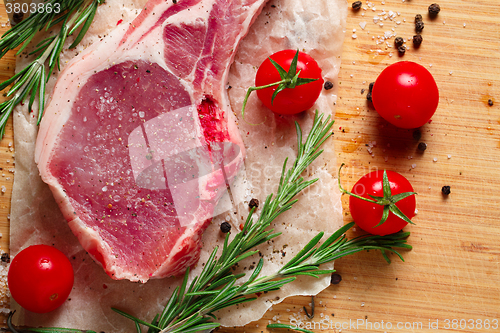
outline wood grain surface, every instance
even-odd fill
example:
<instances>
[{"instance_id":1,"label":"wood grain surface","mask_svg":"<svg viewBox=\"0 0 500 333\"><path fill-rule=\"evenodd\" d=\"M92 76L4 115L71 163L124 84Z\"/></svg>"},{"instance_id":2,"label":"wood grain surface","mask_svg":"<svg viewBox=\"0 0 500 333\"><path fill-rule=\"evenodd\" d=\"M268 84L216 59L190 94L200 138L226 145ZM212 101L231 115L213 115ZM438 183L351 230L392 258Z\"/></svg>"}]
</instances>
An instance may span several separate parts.
<instances>
[{"instance_id":1,"label":"wood grain surface","mask_svg":"<svg viewBox=\"0 0 500 333\"><path fill-rule=\"evenodd\" d=\"M432 1L410 0L386 0L369 3L363 0L363 9L356 11L349 9L339 82L334 141L339 163L347 163L342 175L344 187L349 188L365 173L378 169L390 169L401 173L409 179L418 193L416 225L404 228L412 233L409 242L414 248L404 253L405 263L392 256L393 262L390 266L375 252L360 253L337 261L336 268L343 280L315 297L316 313L313 320L304 320L303 305L309 309L310 297L293 297L276 306L260 320L241 328L224 328L219 332L267 332L266 325L271 322L290 323L290 318L299 315L304 325L316 332L421 332L440 331L463 332L500 332L500 23L498 18L500 3L496 0L440 0L441 11L435 20L427 16L427 8ZM401 60L414 61L426 67L433 75L440 90L440 103L432 122L421 127L421 140L415 140L413 130L398 129L381 119L366 99L368 86L386 66ZM0 143L0 184L8 190L0 195L0 246L3 251L8 251L8 217L13 176L8 170L13 168L13 153L9 147L13 142L12 123L10 119L4 139ZM413 21L415 14L422 14L425 25L421 48L414 49L410 38L415 34ZM393 45L394 36L379 44L384 32L406 38L409 48L403 56L399 56ZM10 53L0 61L0 77L2 81L13 74L14 57ZM374 23L374 16L385 17L396 12L396 18L382 20L383 26ZM344 196L345 223L351 221L347 200ZM426 142L429 148L423 153L417 152L418 142ZM451 186L451 194L443 197L441 190L443 185ZM2 25L8 20L0 3Z\"/></svg>"}]
</instances>

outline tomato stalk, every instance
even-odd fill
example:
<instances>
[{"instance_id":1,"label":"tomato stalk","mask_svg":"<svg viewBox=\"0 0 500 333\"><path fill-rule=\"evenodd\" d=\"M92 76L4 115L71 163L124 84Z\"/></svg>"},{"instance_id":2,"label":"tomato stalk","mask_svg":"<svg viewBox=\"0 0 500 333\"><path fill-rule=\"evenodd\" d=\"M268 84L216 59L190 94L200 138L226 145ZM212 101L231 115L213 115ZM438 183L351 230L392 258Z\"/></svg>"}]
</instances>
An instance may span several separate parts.
<instances>
[{"instance_id":1,"label":"tomato stalk","mask_svg":"<svg viewBox=\"0 0 500 333\"><path fill-rule=\"evenodd\" d=\"M244 111L250 94L254 91L273 87L278 86L274 92L272 96L271 103L272 104L278 93L286 89L293 89L297 86L306 84L312 82L319 80L315 78L303 78L299 77L301 70L297 71L297 66L299 53L298 49L290 65L288 72L283 69L278 63L269 57L268 58L278 72L280 76L281 80L270 84L255 87L251 87L248 89L242 105L242 115L244 118Z\"/></svg>"},{"instance_id":2,"label":"tomato stalk","mask_svg":"<svg viewBox=\"0 0 500 333\"><path fill-rule=\"evenodd\" d=\"M341 168L346 164L342 163L339 169L338 174L338 182L339 188L342 194L347 194L361 200L376 204L383 206L383 210L382 217L379 223L372 228L374 228L379 226L386 222L389 216L390 211L391 212L398 217L411 224L414 224L396 205L397 202L410 196L418 193L414 192L406 192L394 195L392 195L390 185L387 174L386 170L384 170L383 175L383 197L377 196L369 195L372 199L366 198L353 193L346 190L341 186L340 177Z\"/></svg>"}]
</instances>

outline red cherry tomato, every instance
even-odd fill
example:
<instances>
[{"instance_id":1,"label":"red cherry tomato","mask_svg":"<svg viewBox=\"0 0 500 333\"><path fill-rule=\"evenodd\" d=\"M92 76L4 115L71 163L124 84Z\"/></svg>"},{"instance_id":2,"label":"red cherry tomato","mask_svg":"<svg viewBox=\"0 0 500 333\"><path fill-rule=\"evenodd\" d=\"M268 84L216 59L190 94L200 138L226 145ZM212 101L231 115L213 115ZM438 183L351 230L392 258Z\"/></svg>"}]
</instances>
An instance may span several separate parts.
<instances>
[{"instance_id":1,"label":"red cherry tomato","mask_svg":"<svg viewBox=\"0 0 500 333\"><path fill-rule=\"evenodd\" d=\"M416 63L407 61L402 61L393 64L384 69L375 81L372 92L372 99L375 110L385 119L392 124L398 127L405 128L417 128L428 122L436 111L439 100L439 95L438 88L430 72L422 66Z\"/></svg>"},{"instance_id":2,"label":"red cherry tomato","mask_svg":"<svg viewBox=\"0 0 500 333\"><path fill-rule=\"evenodd\" d=\"M323 80L321 74L321 70L317 63L312 57L305 53L299 52L297 67L297 72L300 70L299 78L305 78L318 79L315 81L311 82L291 88L287 88L277 94L273 102L271 97L278 86L275 86L259 90L257 90L257 95L264 105L276 113L286 115L295 114L307 110L312 107L319 96L323 86ZM264 86L281 80L280 74L268 58L266 58L257 71L255 82L256 86ZM269 56L282 67L287 73L297 50L283 50Z\"/></svg>"},{"instance_id":3,"label":"red cherry tomato","mask_svg":"<svg viewBox=\"0 0 500 333\"><path fill-rule=\"evenodd\" d=\"M60 251L53 247L45 245L33 245L23 250L15 256L11 263L8 274L8 284L12 296L17 303L27 310L38 313L46 313L54 310L63 304L69 295L73 286L74 276L72 265L66 256Z\"/></svg>"},{"instance_id":4,"label":"red cherry tomato","mask_svg":"<svg viewBox=\"0 0 500 333\"><path fill-rule=\"evenodd\" d=\"M382 225L375 227L381 220L384 206L362 200L353 196L349 196L349 204L351 215L354 220L359 227L370 234L381 235L391 234L400 231L403 227L407 225L407 222L390 212L388 218ZM383 171L374 171L363 176L353 187L351 192L364 198L373 199L369 195L383 197ZM399 173L391 171L386 171L390 186L392 196L406 192L414 192L414 191L409 181ZM396 205L410 220L415 214L416 202L414 194L397 202Z\"/></svg>"}]
</instances>

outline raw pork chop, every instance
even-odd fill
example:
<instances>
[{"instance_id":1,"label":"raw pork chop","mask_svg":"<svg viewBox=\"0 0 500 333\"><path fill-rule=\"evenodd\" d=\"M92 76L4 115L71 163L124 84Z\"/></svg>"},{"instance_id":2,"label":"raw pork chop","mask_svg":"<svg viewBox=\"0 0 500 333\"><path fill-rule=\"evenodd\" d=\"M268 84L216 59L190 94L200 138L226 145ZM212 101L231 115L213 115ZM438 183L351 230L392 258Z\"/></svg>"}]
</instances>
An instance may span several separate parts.
<instances>
[{"instance_id":1,"label":"raw pork chop","mask_svg":"<svg viewBox=\"0 0 500 333\"><path fill-rule=\"evenodd\" d=\"M36 144L36 159L42 178L50 187L70 227L82 245L113 279L140 281L179 274L199 260L201 234L210 222L216 203L241 164L244 148L229 104L225 87L229 68L239 43L267 0L180 0L176 1L150 0L137 18L128 25L122 24L108 36L85 51L71 62L60 75L41 125Z\"/></svg>"}]
</instances>

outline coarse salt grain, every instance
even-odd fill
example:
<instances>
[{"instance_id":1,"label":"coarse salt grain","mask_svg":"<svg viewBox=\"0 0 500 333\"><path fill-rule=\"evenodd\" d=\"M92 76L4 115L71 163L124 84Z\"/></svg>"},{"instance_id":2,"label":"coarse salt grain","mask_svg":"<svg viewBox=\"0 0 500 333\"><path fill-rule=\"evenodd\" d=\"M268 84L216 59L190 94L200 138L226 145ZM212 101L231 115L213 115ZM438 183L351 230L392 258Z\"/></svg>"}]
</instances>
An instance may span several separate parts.
<instances>
[{"instance_id":1,"label":"coarse salt grain","mask_svg":"<svg viewBox=\"0 0 500 333\"><path fill-rule=\"evenodd\" d=\"M363 21L364 22L360 22L359 25L361 28L362 29L364 30L366 26L367 23Z\"/></svg>"},{"instance_id":2,"label":"coarse salt grain","mask_svg":"<svg viewBox=\"0 0 500 333\"><path fill-rule=\"evenodd\" d=\"M411 165L411 168L414 169L417 165L415 163Z\"/></svg>"},{"instance_id":3,"label":"coarse salt grain","mask_svg":"<svg viewBox=\"0 0 500 333\"><path fill-rule=\"evenodd\" d=\"M451 159L452 156L451 155L447 155L447 158L450 159Z\"/></svg>"},{"instance_id":4,"label":"coarse salt grain","mask_svg":"<svg viewBox=\"0 0 500 333\"><path fill-rule=\"evenodd\" d=\"M4 193L5 193L7 189L6 188L5 186L1 186L1 192Z\"/></svg>"},{"instance_id":5,"label":"coarse salt grain","mask_svg":"<svg viewBox=\"0 0 500 333\"><path fill-rule=\"evenodd\" d=\"M437 162L438 158L437 160L437 157L434 157L433 160L433 162Z\"/></svg>"}]
</instances>

